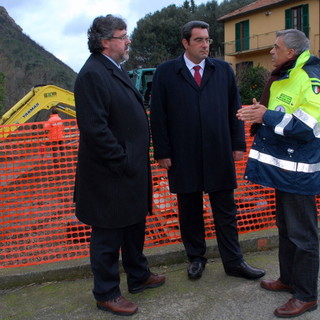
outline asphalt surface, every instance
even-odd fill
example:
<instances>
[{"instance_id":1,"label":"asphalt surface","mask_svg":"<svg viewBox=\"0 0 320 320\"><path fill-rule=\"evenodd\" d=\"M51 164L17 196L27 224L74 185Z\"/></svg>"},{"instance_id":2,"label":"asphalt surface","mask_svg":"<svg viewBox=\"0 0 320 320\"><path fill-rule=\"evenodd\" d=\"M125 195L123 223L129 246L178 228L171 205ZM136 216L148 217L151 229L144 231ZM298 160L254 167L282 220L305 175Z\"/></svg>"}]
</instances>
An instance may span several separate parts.
<instances>
[{"instance_id":1,"label":"asphalt surface","mask_svg":"<svg viewBox=\"0 0 320 320\"><path fill-rule=\"evenodd\" d=\"M188 280L186 271L187 265L182 245L167 246L145 250L153 272L166 274L166 283L158 288L148 289L141 293L135 294L128 293L124 273L121 274L121 287L122 295L139 305L139 310L135 315L128 317L119 316L97 309L92 293L92 280L89 263L87 259L79 261L21 268L18 270L11 268L0 270L0 320L69 320L78 319L89 320L111 319L156 320L260 320L278 319L273 314L274 309L283 304L292 296L288 293L272 292L262 289L259 284L261 280L248 280L228 276L224 273L221 261L217 253L216 241L208 241L208 263L201 279L197 280ZM265 279L275 279L279 277L277 251L277 239L275 230L269 231L240 235L240 241L246 261L253 266L262 268L266 270ZM297 319L306 320L320 320L320 306L317 310L303 314Z\"/></svg>"}]
</instances>

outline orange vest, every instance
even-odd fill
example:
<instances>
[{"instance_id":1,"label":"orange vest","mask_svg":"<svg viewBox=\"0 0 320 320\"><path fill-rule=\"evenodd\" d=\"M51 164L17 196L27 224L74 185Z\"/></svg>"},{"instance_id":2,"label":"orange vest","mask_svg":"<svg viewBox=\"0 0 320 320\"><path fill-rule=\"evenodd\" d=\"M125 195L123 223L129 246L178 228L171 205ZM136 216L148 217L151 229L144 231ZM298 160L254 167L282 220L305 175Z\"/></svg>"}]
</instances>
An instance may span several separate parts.
<instances>
[{"instance_id":1,"label":"orange vest","mask_svg":"<svg viewBox=\"0 0 320 320\"><path fill-rule=\"evenodd\" d=\"M51 114L47 122L44 126L44 129L49 131L48 133L48 137L50 141L51 140L57 141L62 140L64 132L64 127L60 117L58 114Z\"/></svg>"}]
</instances>

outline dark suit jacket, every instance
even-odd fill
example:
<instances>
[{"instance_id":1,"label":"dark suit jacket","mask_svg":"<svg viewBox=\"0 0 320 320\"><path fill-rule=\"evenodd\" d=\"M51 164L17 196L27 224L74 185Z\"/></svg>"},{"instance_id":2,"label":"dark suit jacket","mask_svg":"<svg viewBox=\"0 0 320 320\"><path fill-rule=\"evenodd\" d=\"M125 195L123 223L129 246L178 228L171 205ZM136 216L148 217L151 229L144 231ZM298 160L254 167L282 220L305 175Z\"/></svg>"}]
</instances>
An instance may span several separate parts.
<instances>
[{"instance_id":1,"label":"dark suit jacket","mask_svg":"<svg viewBox=\"0 0 320 320\"><path fill-rule=\"evenodd\" d=\"M151 198L149 156L149 133L148 120L145 112L141 95L132 84L126 72L120 70L107 58L101 54L92 54L86 62L77 77L74 90L78 125L80 132L80 138L75 191L76 213L78 219L87 224L107 228L114 228L128 226L142 221L150 208Z\"/></svg>"},{"instance_id":2,"label":"dark suit jacket","mask_svg":"<svg viewBox=\"0 0 320 320\"><path fill-rule=\"evenodd\" d=\"M188 193L202 191L211 192L236 188L235 172L232 151L245 151L245 143L243 122L236 119L236 112L241 106L239 95L234 74L229 65L223 61L207 58L200 89L197 85L186 65L183 56L174 60L163 63L157 69L153 78L151 109L151 125L154 149L156 159L171 158L173 163L168 172L171 193Z\"/></svg>"}]
</instances>

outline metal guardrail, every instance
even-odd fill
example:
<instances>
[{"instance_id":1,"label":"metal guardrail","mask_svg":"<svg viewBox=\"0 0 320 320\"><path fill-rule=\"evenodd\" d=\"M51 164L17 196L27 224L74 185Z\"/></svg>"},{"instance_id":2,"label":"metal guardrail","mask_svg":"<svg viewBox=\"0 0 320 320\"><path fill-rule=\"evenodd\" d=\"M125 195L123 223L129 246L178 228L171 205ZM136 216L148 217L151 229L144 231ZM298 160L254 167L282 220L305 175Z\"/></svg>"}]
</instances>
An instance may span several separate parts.
<instances>
[{"instance_id":1,"label":"metal guardrail","mask_svg":"<svg viewBox=\"0 0 320 320\"><path fill-rule=\"evenodd\" d=\"M253 35L248 38L244 39L241 40L245 41L249 41L249 48L247 49L241 50L237 50L237 43L236 39L235 41L224 42L225 50L225 55L234 55L245 52L255 51L273 47L274 39L275 39L276 31L266 33Z\"/></svg>"}]
</instances>

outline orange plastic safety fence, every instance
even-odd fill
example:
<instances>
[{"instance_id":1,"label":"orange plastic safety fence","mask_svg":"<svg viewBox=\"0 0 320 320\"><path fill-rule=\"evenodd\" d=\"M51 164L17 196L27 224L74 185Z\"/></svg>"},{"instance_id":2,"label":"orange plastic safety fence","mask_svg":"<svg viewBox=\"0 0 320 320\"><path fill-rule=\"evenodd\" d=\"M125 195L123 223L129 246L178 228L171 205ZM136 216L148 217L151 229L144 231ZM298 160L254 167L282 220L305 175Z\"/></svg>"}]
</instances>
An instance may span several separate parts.
<instances>
[{"instance_id":1,"label":"orange plastic safety fence","mask_svg":"<svg viewBox=\"0 0 320 320\"><path fill-rule=\"evenodd\" d=\"M44 123L32 123L20 125L18 130L16 125L0 126L0 268L24 266L88 257L89 253L90 227L82 224L75 217L75 207L73 201L74 178L77 159L78 138L79 134L75 120L63 120L64 128L63 138L59 141L50 141L43 127ZM178 212L176 196L170 193L166 174L152 159L152 174L154 194L154 207L153 214L147 217L145 248L149 248L181 242L178 221ZM272 190L248 183L242 179L245 167L246 159L237 163L238 188L235 192L238 209L238 226L241 233L275 227L274 214L274 194ZM215 237L215 232L213 219L208 198L204 196L204 205L205 227L207 239ZM251 139L247 137L249 147Z\"/></svg>"},{"instance_id":2,"label":"orange plastic safety fence","mask_svg":"<svg viewBox=\"0 0 320 320\"><path fill-rule=\"evenodd\" d=\"M252 231L261 230L275 227L275 219L274 214L275 206L274 193L273 189L262 187L258 185L247 182L243 178L248 153L246 153L244 160L236 162L236 167L238 187L235 191L235 197L238 209L238 227L239 233L244 233ZM153 215L147 219L147 227L146 246L160 246L166 244L181 242L179 229L178 214L178 208L176 195L170 193L167 177L165 170L159 168L154 162L152 166L154 200L153 205ZM209 199L207 195L204 195L204 206L203 204L206 237L207 239L214 238L215 234L214 222ZM249 150L252 140L248 133L249 126L246 129L246 138ZM153 159L152 148L151 149L151 159Z\"/></svg>"},{"instance_id":3,"label":"orange plastic safety fence","mask_svg":"<svg viewBox=\"0 0 320 320\"><path fill-rule=\"evenodd\" d=\"M64 121L64 135L60 141L50 141L43 127L44 123L35 123L22 125L17 130L15 125L4 126L0 127L0 165L1 169L0 182L0 267L23 266L87 256L88 252L87 244L80 231L87 229L83 226L79 226L77 233L72 233L74 220L74 207L73 198L74 180L78 143L78 131L75 120Z\"/></svg>"}]
</instances>

